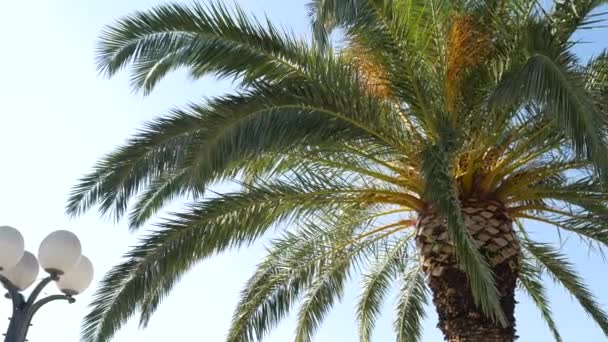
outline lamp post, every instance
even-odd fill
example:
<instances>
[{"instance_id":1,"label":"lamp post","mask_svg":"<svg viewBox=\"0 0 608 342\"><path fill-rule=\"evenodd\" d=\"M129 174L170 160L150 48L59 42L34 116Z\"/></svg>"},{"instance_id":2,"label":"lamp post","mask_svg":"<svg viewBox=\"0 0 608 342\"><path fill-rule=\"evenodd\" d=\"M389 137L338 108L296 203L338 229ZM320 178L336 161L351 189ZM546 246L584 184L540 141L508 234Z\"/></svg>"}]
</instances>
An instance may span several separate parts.
<instances>
[{"instance_id":1,"label":"lamp post","mask_svg":"<svg viewBox=\"0 0 608 342\"><path fill-rule=\"evenodd\" d=\"M24 342L34 314L44 305L50 302L58 300L64 300L71 304L75 301L74 297L84 291L91 283L93 276L93 267L89 259L81 254L81 245L76 235L68 231L61 230L53 232L44 239L40 245L38 253L38 259L31 253L24 250L24 240L19 231L9 226L0 226L0 281L7 291L6 297L12 301L12 313L8 329L5 335L5 342ZM51 295L44 298L38 299L43 289L51 282L55 282L62 294ZM38 275L40 266L48 275L36 285L27 298L21 293L34 283Z\"/></svg>"}]
</instances>

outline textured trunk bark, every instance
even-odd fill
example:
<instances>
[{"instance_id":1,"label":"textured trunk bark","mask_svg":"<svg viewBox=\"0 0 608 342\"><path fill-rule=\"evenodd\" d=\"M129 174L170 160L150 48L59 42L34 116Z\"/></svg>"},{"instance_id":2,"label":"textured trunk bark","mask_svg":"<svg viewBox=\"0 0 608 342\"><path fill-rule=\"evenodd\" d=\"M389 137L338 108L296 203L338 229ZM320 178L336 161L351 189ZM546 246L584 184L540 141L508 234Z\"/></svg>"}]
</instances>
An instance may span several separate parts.
<instances>
[{"instance_id":1,"label":"textured trunk bark","mask_svg":"<svg viewBox=\"0 0 608 342\"><path fill-rule=\"evenodd\" d=\"M486 319L474 302L466 275L460 270L455 260L453 244L448 237L446 222L433 213L424 213L420 215L417 230L417 244L421 254L423 269L428 275L428 283L433 293L433 299L439 318L438 326L444 334L446 342L510 342L515 340L514 295L520 264L520 245L513 229L513 223L501 203L490 201L467 200L463 205L463 213L467 229L479 247L480 251L492 268L501 298L501 304L509 324L508 328L503 328Z\"/></svg>"}]
</instances>

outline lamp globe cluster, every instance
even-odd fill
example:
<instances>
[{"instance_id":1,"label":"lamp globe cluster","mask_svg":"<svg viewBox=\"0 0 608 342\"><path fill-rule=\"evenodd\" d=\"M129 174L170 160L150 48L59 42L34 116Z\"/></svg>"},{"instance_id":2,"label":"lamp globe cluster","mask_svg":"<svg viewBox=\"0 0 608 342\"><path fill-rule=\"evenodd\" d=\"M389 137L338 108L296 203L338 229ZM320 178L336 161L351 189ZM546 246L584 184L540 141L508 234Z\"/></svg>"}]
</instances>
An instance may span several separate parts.
<instances>
[{"instance_id":1,"label":"lamp globe cluster","mask_svg":"<svg viewBox=\"0 0 608 342\"><path fill-rule=\"evenodd\" d=\"M56 283L60 291L69 296L74 296L80 294L88 288L93 278L93 267L91 262L86 256L82 255L82 249L81 244L77 236L71 232L64 230L59 230L51 233L41 242L38 252L38 258L33 254L25 250L23 237L17 229L9 226L0 226L0 274L7 279L17 290L23 291L30 287L38 277L40 267L47 272Z\"/></svg>"}]
</instances>

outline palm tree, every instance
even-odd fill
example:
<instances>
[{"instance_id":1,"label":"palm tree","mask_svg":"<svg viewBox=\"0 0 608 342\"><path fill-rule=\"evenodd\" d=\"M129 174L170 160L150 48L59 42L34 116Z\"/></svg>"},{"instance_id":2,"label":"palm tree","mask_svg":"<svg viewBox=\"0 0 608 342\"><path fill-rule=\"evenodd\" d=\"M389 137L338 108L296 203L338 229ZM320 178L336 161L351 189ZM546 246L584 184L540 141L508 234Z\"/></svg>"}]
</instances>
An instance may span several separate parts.
<instances>
[{"instance_id":1,"label":"palm tree","mask_svg":"<svg viewBox=\"0 0 608 342\"><path fill-rule=\"evenodd\" d=\"M83 325L83 341L107 342L122 324L138 311L143 327L179 278L197 262L226 250L247 246L279 227L265 257L243 291L226 341L234 342L260 340L298 303L296 342L311 341L315 330L354 277L360 279L361 291L356 310L361 342L369 340L385 296L398 287L398 303L393 317L397 341L419 341L426 302L430 296L439 316L439 326L447 341L513 341L516 337L514 313L516 287L532 299L558 342L560 338L545 292L546 277L564 286L608 336L608 317L560 249L528 236L529 222L536 221L557 227L562 233L578 237L599 253L608 245L607 204L608 159L607 138L608 53L582 63L573 52L575 30L594 27L600 18L593 12L604 0L563 0L548 9L531 0L313 0L309 5L314 37L312 43L249 16L240 9L230 9L220 4L164 5L121 18L102 32L97 63L104 74L113 75L126 66L131 66L133 88L148 93L169 72L184 67L196 78L211 74L235 80L236 92L180 108L147 124L131 140L102 159L73 189L67 211L75 216L97 205L102 213L118 219L126 215L134 231L176 197L189 200L192 205L160 222L102 281ZM227 181L239 184L234 192L211 193L210 186ZM336 29L344 43L332 48Z\"/></svg>"}]
</instances>

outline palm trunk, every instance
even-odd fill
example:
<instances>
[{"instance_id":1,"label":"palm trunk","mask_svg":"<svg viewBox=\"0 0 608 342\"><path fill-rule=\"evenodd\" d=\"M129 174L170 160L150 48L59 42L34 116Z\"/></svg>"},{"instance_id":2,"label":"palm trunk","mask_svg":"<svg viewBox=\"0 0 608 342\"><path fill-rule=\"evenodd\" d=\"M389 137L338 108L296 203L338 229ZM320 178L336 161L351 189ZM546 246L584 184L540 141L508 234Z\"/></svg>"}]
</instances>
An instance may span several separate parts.
<instances>
[{"instance_id":1,"label":"palm trunk","mask_svg":"<svg viewBox=\"0 0 608 342\"><path fill-rule=\"evenodd\" d=\"M520 264L520 249L519 242L513 230L513 222L500 203L493 201L484 201L470 200L463 204L463 214L467 228L494 272L503 310L509 323L509 327L503 328L485 318L474 302L466 275L457 266L454 254L453 243L449 240L445 221L432 213L420 214L417 230L417 244L421 254L423 269L428 274L428 283L433 293L433 299L439 318L438 326L444 334L446 342L510 342L515 340L515 324L514 311L515 303L514 292Z\"/></svg>"}]
</instances>

